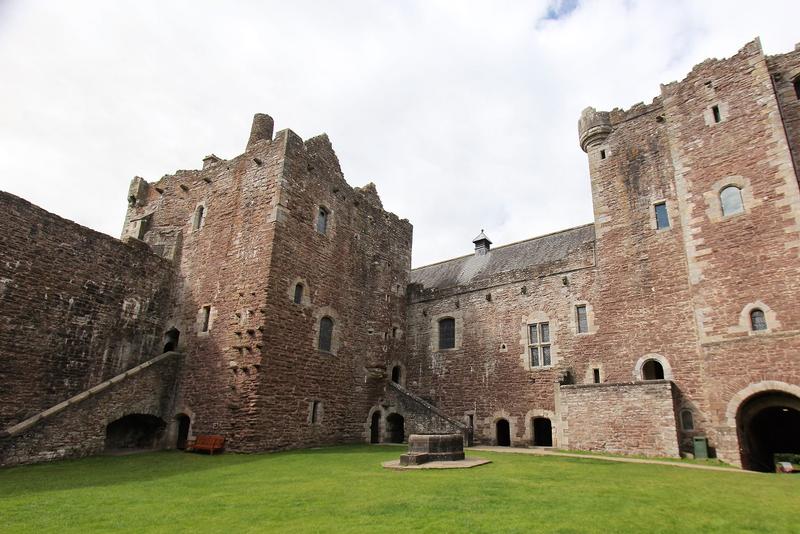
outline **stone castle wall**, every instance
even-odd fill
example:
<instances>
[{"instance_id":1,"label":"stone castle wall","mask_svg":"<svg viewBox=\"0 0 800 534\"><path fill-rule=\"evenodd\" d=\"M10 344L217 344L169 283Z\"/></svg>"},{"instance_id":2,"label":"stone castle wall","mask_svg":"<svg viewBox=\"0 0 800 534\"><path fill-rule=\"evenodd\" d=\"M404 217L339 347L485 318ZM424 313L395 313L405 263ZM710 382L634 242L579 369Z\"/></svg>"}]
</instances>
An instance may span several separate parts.
<instances>
[{"instance_id":1,"label":"stone castle wall","mask_svg":"<svg viewBox=\"0 0 800 534\"><path fill-rule=\"evenodd\" d=\"M169 305L172 268L169 263L151 252L146 245L132 241L125 243L58 217L8 193L0 192L0 303L0 398L0 430L61 402L162 352L164 311Z\"/></svg>"}]
</instances>

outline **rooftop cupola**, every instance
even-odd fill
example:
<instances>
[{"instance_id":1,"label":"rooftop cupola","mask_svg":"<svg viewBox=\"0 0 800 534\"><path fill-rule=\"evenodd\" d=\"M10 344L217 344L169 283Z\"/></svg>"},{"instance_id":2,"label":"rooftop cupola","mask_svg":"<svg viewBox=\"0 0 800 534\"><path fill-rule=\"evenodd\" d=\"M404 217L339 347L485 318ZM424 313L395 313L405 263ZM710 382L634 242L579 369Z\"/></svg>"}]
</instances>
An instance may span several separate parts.
<instances>
[{"instance_id":1,"label":"rooftop cupola","mask_svg":"<svg viewBox=\"0 0 800 534\"><path fill-rule=\"evenodd\" d=\"M490 247L492 243L489 238L485 234L483 228L479 235L472 240L475 245L475 256L481 256L486 254L490 251Z\"/></svg>"}]
</instances>

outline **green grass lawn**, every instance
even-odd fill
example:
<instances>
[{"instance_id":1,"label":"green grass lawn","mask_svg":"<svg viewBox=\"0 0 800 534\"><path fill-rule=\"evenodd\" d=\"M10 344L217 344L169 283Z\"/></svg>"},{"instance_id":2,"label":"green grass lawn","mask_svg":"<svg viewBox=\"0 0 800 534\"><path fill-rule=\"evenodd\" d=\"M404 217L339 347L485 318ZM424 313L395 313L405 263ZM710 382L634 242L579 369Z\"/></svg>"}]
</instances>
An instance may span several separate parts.
<instances>
[{"instance_id":1,"label":"green grass lawn","mask_svg":"<svg viewBox=\"0 0 800 534\"><path fill-rule=\"evenodd\" d=\"M616 463L591 459L485 453L475 454L493 460L492 464L465 470L390 471L380 468L381 461L397 458L403 448L383 446L345 446L333 448L271 454L206 456L176 452L163 452L117 457L100 457L0 470L0 532L116 532L386 532L409 531L450 532L748 532L800 532L800 476L717 472L665 466Z\"/></svg>"}]
</instances>

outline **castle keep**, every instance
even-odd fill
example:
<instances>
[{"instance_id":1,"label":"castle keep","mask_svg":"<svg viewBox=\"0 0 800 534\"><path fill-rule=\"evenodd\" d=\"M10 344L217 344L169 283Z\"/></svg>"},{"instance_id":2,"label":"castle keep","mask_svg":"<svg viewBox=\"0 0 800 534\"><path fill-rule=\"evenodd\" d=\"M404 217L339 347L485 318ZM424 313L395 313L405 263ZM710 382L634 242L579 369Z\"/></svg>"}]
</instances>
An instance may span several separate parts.
<instances>
[{"instance_id":1,"label":"castle keep","mask_svg":"<svg viewBox=\"0 0 800 534\"><path fill-rule=\"evenodd\" d=\"M384 210L373 184L358 189L347 185L327 136L303 140L289 129L274 133L272 118L256 114L245 152L230 161L208 155L201 170L179 171L151 184L138 176L132 180L121 241L68 222L8 193L0 193L0 466L93 454L109 449L182 447L192 435L222 434L230 451L252 452L359 442L403 441L409 433L460 432L470 442L514 446L534 445L663 456L691 453L695 437L704 437L718 458L750 469L771 470L773 452L800 452L800 185L800 50L766 57L756 39L731 58L701 62L682 81L666 84L652 103L605 112L587 108L580 116L577 139L588 157L594 212L593 223L495 248L482 230L470 255L411 270L412 224Z\"/></svg>"}]
</instances>

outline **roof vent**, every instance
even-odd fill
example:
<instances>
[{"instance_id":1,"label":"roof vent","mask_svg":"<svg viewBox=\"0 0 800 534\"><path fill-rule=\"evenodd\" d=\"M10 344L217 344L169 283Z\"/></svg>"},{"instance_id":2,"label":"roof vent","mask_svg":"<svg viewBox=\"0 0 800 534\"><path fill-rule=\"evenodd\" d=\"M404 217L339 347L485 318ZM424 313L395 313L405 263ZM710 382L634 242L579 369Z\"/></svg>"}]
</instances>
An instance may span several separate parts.
<instances>
[{"instance_id":1,"label":"roof vent","mask_svg":"<svg viewBox=\"0 0 800 534\"><path fill-rule=\"evenodd\" d=\"M479 235L472 240L475 245L475 256L481 256L486 254L490 251L490 247L492 243L489 238L485 234L483 228Z\"/></svg>"}]
</instances>

